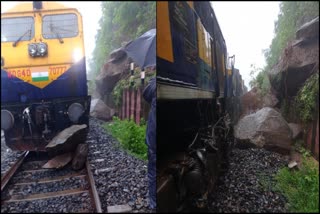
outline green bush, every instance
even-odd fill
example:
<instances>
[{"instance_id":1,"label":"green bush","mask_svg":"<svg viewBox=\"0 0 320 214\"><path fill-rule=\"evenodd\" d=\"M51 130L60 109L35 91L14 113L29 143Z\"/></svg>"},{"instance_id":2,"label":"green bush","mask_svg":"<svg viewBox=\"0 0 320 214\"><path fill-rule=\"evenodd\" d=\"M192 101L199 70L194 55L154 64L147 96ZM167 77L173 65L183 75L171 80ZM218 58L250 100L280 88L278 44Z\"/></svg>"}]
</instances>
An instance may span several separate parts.
<instances>
[{"instance_id":1,"label":"green bush","mask_svg":"<svg viewBox=\"0 0 320 214\"><path fill-rule=\"evenodd\" d=\"M304 157L301 169L297 171L292 171L287 168L283 168L277 173L276 178L277 182L276 189L284 194L288 200L289 206L291 212L300 212L304 213L309 212L314 212L319 213L319 173L318 169L312 161L305 158Z\"/></svg>"},{"instance_id":2,"label":"green bush","mask_svg":"<svg viewBox=\"0 0 320 214\"><path fill-rule=\"evenodd\" d=\"M319 74L315 73L305 82L304 86L300 89L296 98L297 105L299 114L301 119L305 122L310 121L314 118L314 113L316 110L316 104L317 100L316 98L319 94Z\"/></svg>"},{"instance_id":3,"label":"green bush","mask_svg":"<svg viewBox=\"0 0 320 214\"><path fill-rule=\"evenodd\" d=\"M113 122L108 124L108 123L104 125L105 129L111 133L113 137L115 137L120 143L123 148L133 155L143 160L147 160L147 145L145 144L146 132L146 126L144 120L142 120L142 122L140 126L136 124L135 123L132 119L128 120L129 119L121 120L117 117L113 117Z\"/></svg>"}]
</instances>

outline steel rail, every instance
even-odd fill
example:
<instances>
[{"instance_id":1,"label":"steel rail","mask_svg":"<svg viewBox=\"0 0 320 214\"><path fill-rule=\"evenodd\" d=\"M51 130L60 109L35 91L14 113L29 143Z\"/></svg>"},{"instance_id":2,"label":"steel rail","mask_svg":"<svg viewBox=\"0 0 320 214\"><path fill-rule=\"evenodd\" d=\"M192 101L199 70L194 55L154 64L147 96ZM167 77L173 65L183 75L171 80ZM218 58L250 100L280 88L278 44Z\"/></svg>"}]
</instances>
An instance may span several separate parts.
<instances>
[{"instance_id":1,"label":"steel rail","mask_svg":"<svg viewBox=\"0 0 320 214\"><path fill-rule=\"evenodd\" d=\"M12 177L15 173L19 167L20 167L24 160L27 156L29 153L29 151L25 151L27 152L24 152L8 171L5 173L3 177L1 177L1 191L3 191L3 190Z\"/></svg>"},{"instance_id":2,"label":"steel rail","mask_svg":"<svg viewBox=\"0 0 320 214\"><path fill-rule=\"evenodd\" d=\"M88 178L90 185L90 191L92 195L95 208L97 213L102 213L101 204L98 193L96 189L95 182L92 174L90 165L87 159L86 163L86 167L88 176Z\"/></svg>"}]
</instances>

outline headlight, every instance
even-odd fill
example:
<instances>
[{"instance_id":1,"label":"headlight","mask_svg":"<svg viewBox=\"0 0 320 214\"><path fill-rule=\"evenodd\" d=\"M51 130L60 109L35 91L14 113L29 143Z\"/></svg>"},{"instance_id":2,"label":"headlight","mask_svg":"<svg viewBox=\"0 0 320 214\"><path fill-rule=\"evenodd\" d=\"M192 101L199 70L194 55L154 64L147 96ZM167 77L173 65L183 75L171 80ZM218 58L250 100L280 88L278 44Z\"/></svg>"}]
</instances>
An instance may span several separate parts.
<instances>
[{"instance_id":1,"label":"headlight","mask_svg":"<svg viewBox=\"0 0 320 214\"><path fill-rule=\"evenodd\" d=\"M36 56L37 51L37 47L36 44L30 44L29 43L28 48L29 55L33 57Z\"/></svg>"},{"instance_id":2,"label":"headlight","mask_svg":"<svg viewBox=\"0 0 320 214\"><path fill-rule=\"evenodd\" d=\"M1 130L2 128L5 132L6 131L12 128L14 124L14 118L11 112L7 110L1 110Z\"/></svg>"},{"instance_id":3,"label":"headlight","mask_svg":"<svg viewBox=\"0 0 320 214\"><path fill-rule=\"evenodd\" d=\"M47 51L47 45L44 43L39 43L38 46L37 50L38 48L38 53L42 56L46 55Z\"/></svg>"},{"instance_id":4,"label":"headlight","mask_svg":"<svg viewBox=\"0 0 320 214\"><path fill-rule=\"evenodd\" d=\"M73 55L73 60L75 64L77 62L80 61L83 56L82 57L82 52L80 48L76 48L75 50L74 48Z\"/></svg>"},{"instance_id":5,"label":"headlight","mask_svg":"<svg viewBox=\"0 0 320 214\"><path fill-rule=\"evenodd\" d=\"M74 103L70 105L68 109L68 114L69 118L72 122L77 123L79 119L82 115L84 112L84 108L81 104L77 103Z\"/></svg>"}]
</instances>

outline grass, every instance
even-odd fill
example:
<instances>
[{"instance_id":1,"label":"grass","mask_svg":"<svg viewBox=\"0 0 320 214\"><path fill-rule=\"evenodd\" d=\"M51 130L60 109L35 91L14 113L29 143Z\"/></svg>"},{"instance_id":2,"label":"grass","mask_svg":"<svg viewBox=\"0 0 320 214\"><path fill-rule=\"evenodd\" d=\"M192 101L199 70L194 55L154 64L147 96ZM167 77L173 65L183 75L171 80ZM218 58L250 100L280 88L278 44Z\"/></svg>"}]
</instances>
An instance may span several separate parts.
<instances>
[{"instance_id":1,"label":"grass","mask_svg":"<svg viewBox=\"0 0 320 214\"><path fill-rule=\"evenodd\" d=\"M277 174L275 178L277 182L276 187L277 190L284 194L287 199L288 199L290 212L303 212L301 213L310 212L314 212L319 213L319 170L315 163L308 159L304 157L302 164L301 169L295 171L291 170L286 167L281 169Z\"/></svg>"},{"instance_id":2,"label":"grass","mask_svg":"<svg viewBox=\"0 0 320 214\"><path fill-rule=\"evenodd\" d=\"M268 174L264 173L258 173L257 176L259 184L263 191L275 191L274 185L275 181L274 182L273 176L269 176Z\"/></svg>"},{"instance_id":3,"label":"grass","mask_svg":"<svg viewBox=\"0 0 320 214\"><path fill-rule=\"evenodd\" d=\"M138 158L143 160L147 160L147 145L145 144L146 132L146 125L144 120L142 119L141 125L137 125L133 120L121 120L117 117L114 117L112 123L107 123L103 126L109 133L120 142L121 147L126 150L130 154Z\"/></svg>"}]
</instances>

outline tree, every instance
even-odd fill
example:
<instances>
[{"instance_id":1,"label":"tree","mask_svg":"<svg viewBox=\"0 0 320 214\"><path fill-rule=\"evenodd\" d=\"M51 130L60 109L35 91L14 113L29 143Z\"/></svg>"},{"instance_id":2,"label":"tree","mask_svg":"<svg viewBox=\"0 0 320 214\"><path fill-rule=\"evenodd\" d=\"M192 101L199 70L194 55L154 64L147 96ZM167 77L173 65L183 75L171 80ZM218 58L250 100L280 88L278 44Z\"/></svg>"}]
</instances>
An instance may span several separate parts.
<instances>
[{"instance_id":1,"label":"tree","mask_svg":"<svg viewBox=\"0 0 320 214\"><path fill-rule=\"evenodd\" d=\"M283 50L289 41L293 39L297 30L300 26L318 16L319 16L319 2L317 1L313 2L309 1L304 2L304 1L299 2L295 1L280 2L280 12L277 21L274 22L275 27L274 31L275 35L269 48L269 49L264 51L265 58L267 63L266 70L270 70L277 62Z\"/></svg>"},{"instance_id":2,"label":"tree","mask_svg":"<svg viewBox=\"0 0 320 214\"><path fill-rule=\"evenodd\" d=\"M123 42L127 42L134 39L150 29L156 27L156 2L103 2L101 6L102 12L102 16L99 22L100 29L97 30L95 46L92 59L89 64L90 70L93 74L93 77L97 76L100 70L111 51L120 47Z\"/></svg>"}]
</instances>

